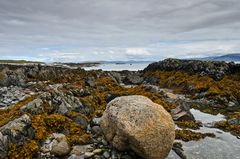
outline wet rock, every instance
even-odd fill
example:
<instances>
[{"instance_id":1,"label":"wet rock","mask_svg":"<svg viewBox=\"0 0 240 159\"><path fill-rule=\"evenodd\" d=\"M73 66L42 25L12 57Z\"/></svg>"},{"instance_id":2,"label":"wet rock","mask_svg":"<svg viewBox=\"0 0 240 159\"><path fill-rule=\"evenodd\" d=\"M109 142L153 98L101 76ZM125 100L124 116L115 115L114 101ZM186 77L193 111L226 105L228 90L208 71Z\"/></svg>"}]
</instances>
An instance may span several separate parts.
<instances>
[{"instance_id":1,"label":"wet rock","mask_svg":"<svg viewBox=\"0 0 240 159\"><path fill-rule=\"evenodd\" d=\"M195 121L194 117L191 113L190 111L190 107L189 107L187 102L179 102L178 105L180 106L178 106L174 109L171 110L171 113L173 120L178 121Z\"/></svg>"},{"instance_id":2,"label":"wet rock","mask_svg":"<svg viewBox=\"0 0 240 159\"><path fill-rule=\"evenodd\" d=\"M173 144L173 148L172 148L177 155L182 159L187 159L186 155L184 153L184 149L183 151L182 144L181 143L177 143L177 142Z\"/></svg>"},{"instance_id":3,"label":"wet rock","mask_svg":"<svg viewBox=\"0 0 240 159\"><path fill-rule=\"evenodd\" d=\"M235 118L231 118L233 119L229 119L228 122L229 125L240 125L240 120L239 120Z\"/></svg>"},{"instance_id":4,"label":"wet rock","mask_svg":"<svg viewBox=\"0 0 240 159\"><path fill-rule=\"evenodd\" d=\"M103 115L102 119L100 124L106 138L113 146L122 151L127 150L133 150L142 157L150 159L158 159L166 157L170 151L174 140L175 134L175 126L170 115L165 111L163 107L159 105L154 103L149 99L143 96L127 96L123 97L119 97L110 102L107 106L107 108Z\"/></svg>"}]
</instances>

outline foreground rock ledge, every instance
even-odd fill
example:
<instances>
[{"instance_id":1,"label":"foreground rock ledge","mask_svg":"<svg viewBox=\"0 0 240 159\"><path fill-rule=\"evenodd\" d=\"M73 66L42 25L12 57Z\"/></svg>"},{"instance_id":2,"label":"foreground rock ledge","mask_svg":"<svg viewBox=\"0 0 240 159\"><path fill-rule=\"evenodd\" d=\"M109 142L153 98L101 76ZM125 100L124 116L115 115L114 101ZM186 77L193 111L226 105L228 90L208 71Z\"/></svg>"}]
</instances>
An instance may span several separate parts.
<instances>
[{"instance_id":1,"label":"foreground rock ledge","mask_svg":"<svg viewBox=\"0 0 240 159\"><path fill-rule=\"evenodd\" d=\"M119 97L110 102L107 106L107 108L103 115L100 125L107 140L116 148L121 151L132 150L136 152L140 156L147 159L161 159L166 158L172 147L174 141L175 135L175 126L173 121L169 113L165 111L163 107L153 102L149 99L143 96L133 95L135 96L129 96Z\"/></svg>"}]
</instances>

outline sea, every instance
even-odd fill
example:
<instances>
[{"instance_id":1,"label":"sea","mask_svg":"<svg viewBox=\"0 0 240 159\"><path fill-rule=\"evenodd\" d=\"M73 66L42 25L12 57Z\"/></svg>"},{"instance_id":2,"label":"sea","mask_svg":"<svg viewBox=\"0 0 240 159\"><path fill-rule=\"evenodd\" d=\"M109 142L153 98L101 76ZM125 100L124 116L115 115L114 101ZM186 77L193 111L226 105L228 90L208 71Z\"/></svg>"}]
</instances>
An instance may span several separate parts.
<instances>
[{"instance_id":1,"label":"sea","mask_svg":"<svg viewBox=\"0 0 240 159\"><path fill-rule=\"evenodd\" d=\"M151 62L144 62L132 63L126 62L128 63L103 63L96 66L88 67L82 67L86 70L95 70L102 69L104 71L120 71L124 70L135 71L142 70L147 67L150 63L153 63Z\"/></svg>"},{"instance_id":2,"label":"sea","mask_svg":"<svg viewBox=\"0 0 240 159\"><path fill-rule=\"evenodd\" d=\"M82 67L86 70L98 70L100 69L104 71L121 71L125 70L134 71L142 70L148 66L150 64L154 62L149 62L149 61L147 62L143 61L145 62L130 63L132 62L120 63L103 63L95 66L89 67ZM235 61L235 63L240 64L240 61Z\"/></svg>"}]
</instances>

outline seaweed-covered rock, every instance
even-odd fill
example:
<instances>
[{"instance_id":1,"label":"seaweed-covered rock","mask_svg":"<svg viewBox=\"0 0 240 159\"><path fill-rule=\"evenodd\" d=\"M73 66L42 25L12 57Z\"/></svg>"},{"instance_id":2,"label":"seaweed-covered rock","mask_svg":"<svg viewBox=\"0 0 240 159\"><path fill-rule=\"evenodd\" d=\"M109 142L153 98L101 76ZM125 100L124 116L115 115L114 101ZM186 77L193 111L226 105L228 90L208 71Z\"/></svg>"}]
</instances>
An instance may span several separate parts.
<instances>
[{"instance_id":1,"label":"seaweed-covered rock","mask_svg":"<svg viewBox=\"0 0 240 159\"><path fill-rule=\"evenodd\" d=\"M158 159L165 158L171 150L175 135L175 126L173 121L169 113L161 106L152 102L151 100L146 97L142 96L135 95L133 96L129 96L119 97L111 101L107 106L107 108L103 115L100 125L107 140L115 147L119 150L133 150L143 158L152 159Z\"/></svg>"},{"instance_id":2,"label":"seaweed-covered rock","mask_svg":"<svg viewBox=\"0 0 240 159\"><path fill-rule=\"evenodd\" d=\"M233 73L240 73L238 69L240 68L240 65L229 63L217 61L211 61L191 60L187 60L171 59L168 59L161 61L150 64L147 68L144 69L144 72L151 71L161 70L162 71L184 71L190 74L208 75L216 80L220 80L226 75Z\"/></svg>"},{"instance_id":3,"label":"seaweed-covered rock","mask_svg":"<svg viewBox=\"0 0 240 159\"><path fill-rule=\"evenodd\" d=\"M7 136L8 140L10 143L14 143L19 145L23 145L26 140L31 139L34 137L34 131L32 127L31 126L31 120L29 116L25 114L19 118L15 119L16 120L11 121L5 125L0 128L0 133L1 131L2 135Z\"/></svg>"},{"instance_id":4,"label":"seaweed-covered rock","mask_svg":"<svg viewBox=\"0 0 240 159\"><path fill-rule=\"evenodd\" d=\"M33 114L39 114L44 112L43 101L40 99L38 98L32 101L26 105L22 107L21 108L20 110L24 112L27 112Z\"/></svg>"}]
</instances>

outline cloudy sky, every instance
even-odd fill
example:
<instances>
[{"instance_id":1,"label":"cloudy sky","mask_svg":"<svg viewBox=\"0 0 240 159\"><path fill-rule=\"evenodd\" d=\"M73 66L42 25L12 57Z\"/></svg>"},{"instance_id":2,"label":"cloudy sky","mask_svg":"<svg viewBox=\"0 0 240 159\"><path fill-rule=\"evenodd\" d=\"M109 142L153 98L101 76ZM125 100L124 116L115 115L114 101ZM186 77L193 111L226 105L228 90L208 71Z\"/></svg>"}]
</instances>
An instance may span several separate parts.
<instances>
[{"instance_id":1,"label":"cloudy sky","mask_svg":"<svg viewBox=\"0 0 240 159\"><path fill-rule=\"evenodd\" d=\"M240 53L240 0L37 0L0 0L0 59L20 59L50 61L70 61L75 62L84 61L107 60L159 60L163 58L172 57L184 58L187 57L202 57L212 55L219 55L227 53Z\"/></svg>"}]
</instances>

